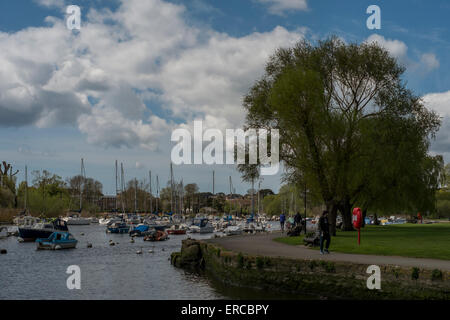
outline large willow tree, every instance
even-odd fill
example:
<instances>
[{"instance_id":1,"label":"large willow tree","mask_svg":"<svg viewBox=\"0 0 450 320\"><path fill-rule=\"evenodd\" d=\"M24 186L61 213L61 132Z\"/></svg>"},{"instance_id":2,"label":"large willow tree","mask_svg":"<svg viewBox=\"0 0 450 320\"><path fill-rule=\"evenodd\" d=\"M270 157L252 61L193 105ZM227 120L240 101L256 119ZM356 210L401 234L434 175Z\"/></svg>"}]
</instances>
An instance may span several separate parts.
<instances>
[{"instance_id":1,"label":"large willow tree","mask_svg":"<svg viewBox=\"0 0 450 320\"><path fill-rule=\"evenodd\" d=\"M367 209L397 209L423 210L432 205L441 158L428 156L429 143L441 125L439 117L424 106L422 100L407 88L401 78L404 69L387 51L376 44L346 44L335 38L313 45L304 41L289 49L279 49L267 63L264 76L254 84L244 99L244 107L247 112L246 127L255 128L278 129L280 133L280 158L284 165L288 179L302 186L307 185L310 191L321 196L331 214L332 232L335 233L335 218L338 211L343 215L343 230L352 230L351 211L353 206L360 205Z\"/></svg>"}]
</instances>

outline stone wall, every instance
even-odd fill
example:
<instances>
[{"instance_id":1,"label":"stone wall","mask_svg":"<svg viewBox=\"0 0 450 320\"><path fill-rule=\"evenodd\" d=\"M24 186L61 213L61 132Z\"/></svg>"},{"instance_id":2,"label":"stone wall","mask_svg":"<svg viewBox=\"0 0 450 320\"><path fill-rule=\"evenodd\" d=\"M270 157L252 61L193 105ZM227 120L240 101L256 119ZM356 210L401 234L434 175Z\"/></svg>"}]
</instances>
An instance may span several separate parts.
<instances>
[{"instance_id":1,"label":"stone wall","mask_svg":"<svg viewBox=\"0 0 450 320\"><path fill-rule=\"evenodd\" d=\"M450 272L390 266L381 266L381 290L367 290L366 281L370 275L366 273L368 265L340 262L328 262L320 260L304 260L256 256L227 251L215 244L197 240L188 239L183 241L181 252L172 253L171 263L177 267L204 272L208 276L212 277L225 284L236 286L297 294L307 294L332 298L371 299L450 299Z\"/></svg>"}]
</instances>

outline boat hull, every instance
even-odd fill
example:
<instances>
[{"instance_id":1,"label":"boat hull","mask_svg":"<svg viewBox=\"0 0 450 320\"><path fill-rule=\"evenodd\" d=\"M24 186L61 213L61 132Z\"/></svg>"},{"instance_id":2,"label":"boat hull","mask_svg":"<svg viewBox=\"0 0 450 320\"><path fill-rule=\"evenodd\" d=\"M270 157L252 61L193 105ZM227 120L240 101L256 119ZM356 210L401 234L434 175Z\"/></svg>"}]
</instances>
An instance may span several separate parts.
<instances>
[{"instance_id":1,"label":"boat hull","mask_svg":"<svg viewBox=\"0 0 450 320\"><path fill-rule=\"evenodd\" d=\"M23 228L19 227L18 230L19 234L19 238L24 242L32 242L39 238L47 238L55 231L51 230L38 229L28 228Z\"/></svg>"},{"instance_id":2,"label":"boat hull","mask_svg":"<svg viewBox=\"0 0 450 320\"><path fill-rule=\"evenodd\" d=\"M182 235L186 234L186 230L169 230L171 229L167 230L168 235L169 234L176 235Z\"/></svg>"},{"instance_id":3,"label":"boat hull","mask_svg":"<svg viewBox=\"0 0 450 320\"><path fill-rule=\"evenodd\" d=\"M55 250L68 249L72 249L76 248L77 242L67 242L61 243L43 242L38 242L37 245L37 250Z\"/></svg>"},{"instance_id":4,"label":"boat hull","mask_svg":"<svg viewBox=\"0 0 450 320\"><path fill-rule=\"evenodd\" d=\"M129 233L129 229L131 228L127 227L129 228L107 228L107 231L108 233L121 234Z\"/></svg>"}]
</instances>

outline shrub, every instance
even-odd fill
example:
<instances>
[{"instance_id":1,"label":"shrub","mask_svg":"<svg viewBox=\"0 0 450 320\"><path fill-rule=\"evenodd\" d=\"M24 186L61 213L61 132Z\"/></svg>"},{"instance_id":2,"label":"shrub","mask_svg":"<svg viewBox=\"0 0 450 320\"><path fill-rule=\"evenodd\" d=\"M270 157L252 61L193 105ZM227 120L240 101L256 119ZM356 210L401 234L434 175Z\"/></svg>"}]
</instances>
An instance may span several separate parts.
<instances>
[{"instance_id":1,"label":"shrub","mask_svg":"<svg viewBox=\"0 0 450 320\"><path fill-rule=\"evenodd\" d=\"M313 260L311 260L308 264L308 265L311 270L315 270L313 269L317 266L317 262Z\"/></svg>"},{"instance_id":2,"label":"shrub","mask_svg":"<svg viewBox=\"0 0 450 320\"><path fill-rule=\"evenodd\" d=\"M443 276L442 272L438 269L434 269L432 272L431 276L431 280L435 281L440 280L444 279L443 278Z\"/></svg>"},{"instance_id":3,"label":"shrub","mask_svg":"<svg viewBox=\"0 0 450 320\"><path fill-rule=\"evenodd\" d=\"M325 266L325 271L329 273L334 273L336 271L335 264L332 262L328 262Z\"/></svg>"},{"instance_id":4,"label":"shrub","mask_svg":"<svg viewBox=\"0 0 450 320\"><path fill-rule=\"evenodd\" d=\"M245 267L244 266L244 258L242 254L243 253L239 253L237 256L238 263L238 267L241 268Z\"/></svg>"},{"instance_id":5,"label":"shrub","mask_svg":"<svg viewBox=\"0 0 450 320\"><path fill-rule=\"evenodd\" d=\"M411 277L413 280L417 280L419 278L419 274L420 272L419 268L415 267L412 270Z\"/></svg>"},{"instance_id":6,"label":"shrub","mask_svg":"<svg viewBox=\"0 0 450 320\"><path fill-rule=\"evenodd\" d=\"M397 280L399 276L399 272L396 268L395 270L394 268L393 273L396 279L397 277Z\"/></svg>"},{"instance_id":7,"label":"shrub","mask_svg":"<svg viewBox=\"0 0 450 320\"><path fill-rule=\"evenodd\" d=\"M264 266L264 259L261 257L257 257L256 260L256 266L258 269L262 269Z\"/></svg>"}]
</instances>

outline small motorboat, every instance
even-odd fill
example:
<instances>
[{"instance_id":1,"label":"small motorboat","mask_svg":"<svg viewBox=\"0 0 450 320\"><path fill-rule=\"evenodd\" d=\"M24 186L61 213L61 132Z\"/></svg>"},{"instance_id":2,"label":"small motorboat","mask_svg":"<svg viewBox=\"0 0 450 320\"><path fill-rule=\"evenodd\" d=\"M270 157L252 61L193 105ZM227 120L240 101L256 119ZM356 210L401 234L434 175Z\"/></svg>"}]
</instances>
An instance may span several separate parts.
<instances>
[{"instance_id":1,"label":"small motorboat","mask_svg":"<svg viewBox=\"0 0 450 320\"><path fill-rule=\"evenodd\" d=\"M78 241L68 232L57 231L52 233L48 238L40 238L36 239L37 250L45 249L50 250L71 249L76 247Z\"/></svg>"},{"instance_id":2,"label":"small motorboat","mask_svg":"<svg viewBox=\"0 0 450 320\"><path fill-rule=\"evenodd\" d=\"M200 234L208 233L212 233L214 232L214 228L207 218L197 218L193 220L193 225L189 227L190 232L195 233L202 233ZM193 227L195 226L199 228L197 228Z\"/></svg>"},{"instance_id":3,"label":"small motorboat","mask_svg":"<svg viewBox=\"0 0 450 320\"><path fill-rule=\"evenodd\" d=\"M239 226L228 226L228 227L224 229L224 233L228 235L239 235L243 233L243 229Z\"/></svg>"},{"instance_id":4,"label":"small motorboat","mask_svg":"<svg viewBox=\"0 0 450 320\"><path fill-rule=\"evenodd\" d=\"M146 241L164 241L169 239L168 235L165 231L157 230L154 234L146 236L143 240Z\"/></svg>"},{"instance_id":5,"label":"small motorboat","mask_svg":"<svg viewBox=\"0 0 450 320\"><path fill-rule=\"evenodd\" d=\"M150 226L143 224L139 224L141 225L138 225L131 230L129 231L129 235L131 236L144 237L152 234L156 231L155 230L154 228L150 228Z\"/></svg>"},{"instance_id":6,"label":"small motorboat","mask_svg":"<svg viewBox=\"0 0 450 320\"><path fill-rule=\"evenodd\" d=\"M122 222L117 222L107 227L107 232L112 233L121 234L128 233L130 229L130 228L126 223Z\"/></svg>"},{"instance_id":7,"label":"small motorboat","mask_svg":"<svg viewBox=\"0 0 450 320\"><path fill-rule=\"evenodd\" d=\"M182 235L186 234L187 228L182 225L173 225L173 226L166 230L168 234L178 235Z\"/></svg>"},{"instance_id":8,"label":"small motorboat","mask_svg":"<svg viewBox=\"0 0 450 320\"><path fill-rule=\"evenodd\" d=\"M8 237L8 229L5 227L0 227L0 239Z\"/></svg>"},{"instance_id":9,"label":"small motorboat","mask_svg":"<svg viewBox=\"0 0 450 320\"><path fill-rule=\"evenodd\" d=\"M89 218L84 218L82 217L78 214L72 214L72 215L62 219L67 222L67 225L90 225L91 221L91 219Z\"/></svg>"}]
</instances>

